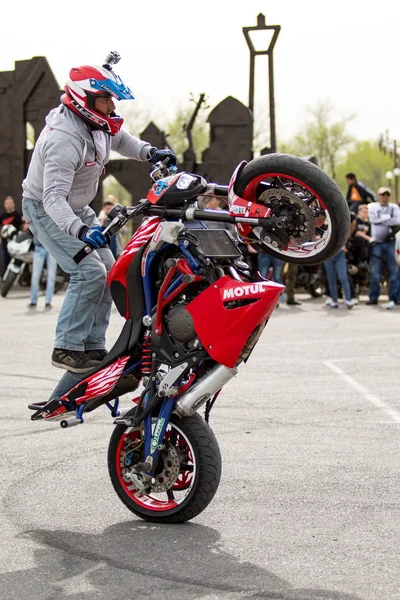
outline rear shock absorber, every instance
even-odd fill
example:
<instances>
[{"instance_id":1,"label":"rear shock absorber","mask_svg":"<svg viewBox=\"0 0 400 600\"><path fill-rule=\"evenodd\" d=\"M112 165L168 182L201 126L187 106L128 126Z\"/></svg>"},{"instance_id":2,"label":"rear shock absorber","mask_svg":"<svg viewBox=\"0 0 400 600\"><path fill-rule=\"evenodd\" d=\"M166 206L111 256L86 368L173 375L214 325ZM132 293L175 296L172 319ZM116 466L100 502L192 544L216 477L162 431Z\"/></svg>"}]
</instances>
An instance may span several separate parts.
<instances>
[{"instance_id":1,"label":"rear shock absorber","mask_svg":"<svg viewBox=\"0 0 400 600\"><path fill-rule=\"evenodd\" d=\"M141 369L143 377L151 377L152 366L151 345L151 331L147 330L144 335L142 349L142 362Z\"/></svg>"}]
</instances>

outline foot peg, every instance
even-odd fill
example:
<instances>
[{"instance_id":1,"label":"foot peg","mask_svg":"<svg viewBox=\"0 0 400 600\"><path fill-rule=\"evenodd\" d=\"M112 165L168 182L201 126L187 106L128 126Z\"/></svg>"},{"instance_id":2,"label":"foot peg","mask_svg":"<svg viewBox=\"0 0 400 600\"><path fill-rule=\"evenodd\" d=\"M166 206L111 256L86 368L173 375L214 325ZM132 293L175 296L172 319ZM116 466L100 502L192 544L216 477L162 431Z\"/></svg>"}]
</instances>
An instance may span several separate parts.
<instances>
[{"instance_id":1,"label":"foot peg","mask_svg":"<svg viewBox=\"0 0 400 600\"><path fill-rule=\"evenodd\" d=\"M76 425L83 424L85 420L81 419L80 419L75 416L76 417L70 417L66 419L62 419L60 422L60 427L64 429L75 426Z\"/></svg>"}]
</instances>

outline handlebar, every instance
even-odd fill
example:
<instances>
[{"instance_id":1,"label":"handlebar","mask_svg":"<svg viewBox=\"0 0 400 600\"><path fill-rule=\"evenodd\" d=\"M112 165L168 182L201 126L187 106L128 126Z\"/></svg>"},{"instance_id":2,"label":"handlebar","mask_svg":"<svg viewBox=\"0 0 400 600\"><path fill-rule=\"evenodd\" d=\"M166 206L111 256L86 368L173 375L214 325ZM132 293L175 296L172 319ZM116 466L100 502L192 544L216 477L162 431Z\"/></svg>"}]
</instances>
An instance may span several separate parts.
<instances>
[{"instance_id":1,"label":"handlebar","mask_svg":"<svg viewBox=\"0 0 400 600\"><path fill-rule=\"evenodd\" d=\"M147 201L143 201L134 207L125 207L118 204L110 211L109 216L112 219L110 223L102 232L113 235L121 229L126 222L135 216L141 214L148 216L159 216L164 218L179 219L183 221L210 221L233 224L244 223L262 227L267 231L272 231L285 227L287 221L287 217L254 218L231 215L228 211L218 210L201 210L194 207L184 208L171 208L160 206L155 206ZM87 243L74 257L74 260L77 264L95 249ZM220 189L225 188L225 186L218 186Z\"/></svg>"}]
</instances>

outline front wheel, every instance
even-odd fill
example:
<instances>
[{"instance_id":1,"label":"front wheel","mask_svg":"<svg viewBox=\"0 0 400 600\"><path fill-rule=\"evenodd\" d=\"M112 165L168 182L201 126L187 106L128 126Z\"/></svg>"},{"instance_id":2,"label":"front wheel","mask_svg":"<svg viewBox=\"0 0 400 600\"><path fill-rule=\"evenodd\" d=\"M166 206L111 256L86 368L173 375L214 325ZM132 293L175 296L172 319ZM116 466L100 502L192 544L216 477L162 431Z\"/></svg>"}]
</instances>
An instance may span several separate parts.
<instances>
[{"instance_id":1,"label":"front wheel","mask_svg":"<svg viewBox=\"0 0 400 600\"><path fill-rule=\"evenodd\" d=\"M260 248L270 254L289 263L314 264L322 262L336 255L344 246L349 234L350 224L350 214L345 198L336 183L316 165L305 159L285 154L271 154L262 156L251 161L239 171L234 187L235 193L243 199L265 205L270 209L269 217L284 217L286 221L285 228L278 231L254 231Z\"/></svg>"},{"instance_id":2,"label":"front wheel","mask_svg":"<svg viewBox=\"0 0 400 600\"><path fill-rule=\"evenodd\" d=\"M181 418L172 414L164 439L164 449L160 451L160 456L156 470L154 483L148 492L141 493L136 489L131 477L132 469L134 465L144 460L143 451L144 442L142 429L133 429L120 424L115 427L110 440L108 454L108 465L110 477L115 490L122 502L135 514L144 520L160 523L182 523L194 518L208 506L217 491L221 474L221 457L217 441L210 427L197 413L192 416Z\"/></svg>"},{"instance_id":3,"label":"front wheel","mask_svg":"<svg viewBox=\"0 0 400 600\"><path fill-rule=\"evenodd\" d=\"M6 297L7 294L13 285L16 279L17 279L18 273L16 273L10 270L8 274L2 283L1 294L2 297Z\"/></svg>"}]
</instances>

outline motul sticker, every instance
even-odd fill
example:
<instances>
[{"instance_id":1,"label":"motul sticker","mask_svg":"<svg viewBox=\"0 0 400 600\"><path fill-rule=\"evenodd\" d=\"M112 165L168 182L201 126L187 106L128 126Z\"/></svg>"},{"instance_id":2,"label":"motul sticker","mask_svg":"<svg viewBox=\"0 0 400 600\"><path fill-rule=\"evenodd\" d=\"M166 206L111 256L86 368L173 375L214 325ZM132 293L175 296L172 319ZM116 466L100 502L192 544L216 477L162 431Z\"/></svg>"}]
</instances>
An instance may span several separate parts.
<instances>
[{"instance_id":1,"label":"motul sticker","mask_svg":"<svg viewBox=\"0 0 400 600\"><path fill-rule=\"evenodd\" d=\"M147 254L149 253L150 247L149 245L144 251L142 256L141 265L141 273L142 277L145 277L146 271L146 264Z\"/></svg>"},{"instance_id":2,"label":"motul sticker","mask_svg":"<svg viewBox=\"0 0 400 600\"><path fill-rule=\"evenodd\" d=\"M253 294L265 293L267 284L261 283L256 283L242 286L234 288L226 289L223 290L223 300L238 298L244 297Z\"/></svg>"},{"instance_id":3,"label":"motul sticker","mask_svg":"<svg viewBox=\"0 0 400 600\"><path fill-rule=\"evenodd\" d=\"M162 231L163 231L163 226L161 223L156 230L153 236L153 241L154 243L158 242L159 239Z\"/></svg>"}]
</instances>

